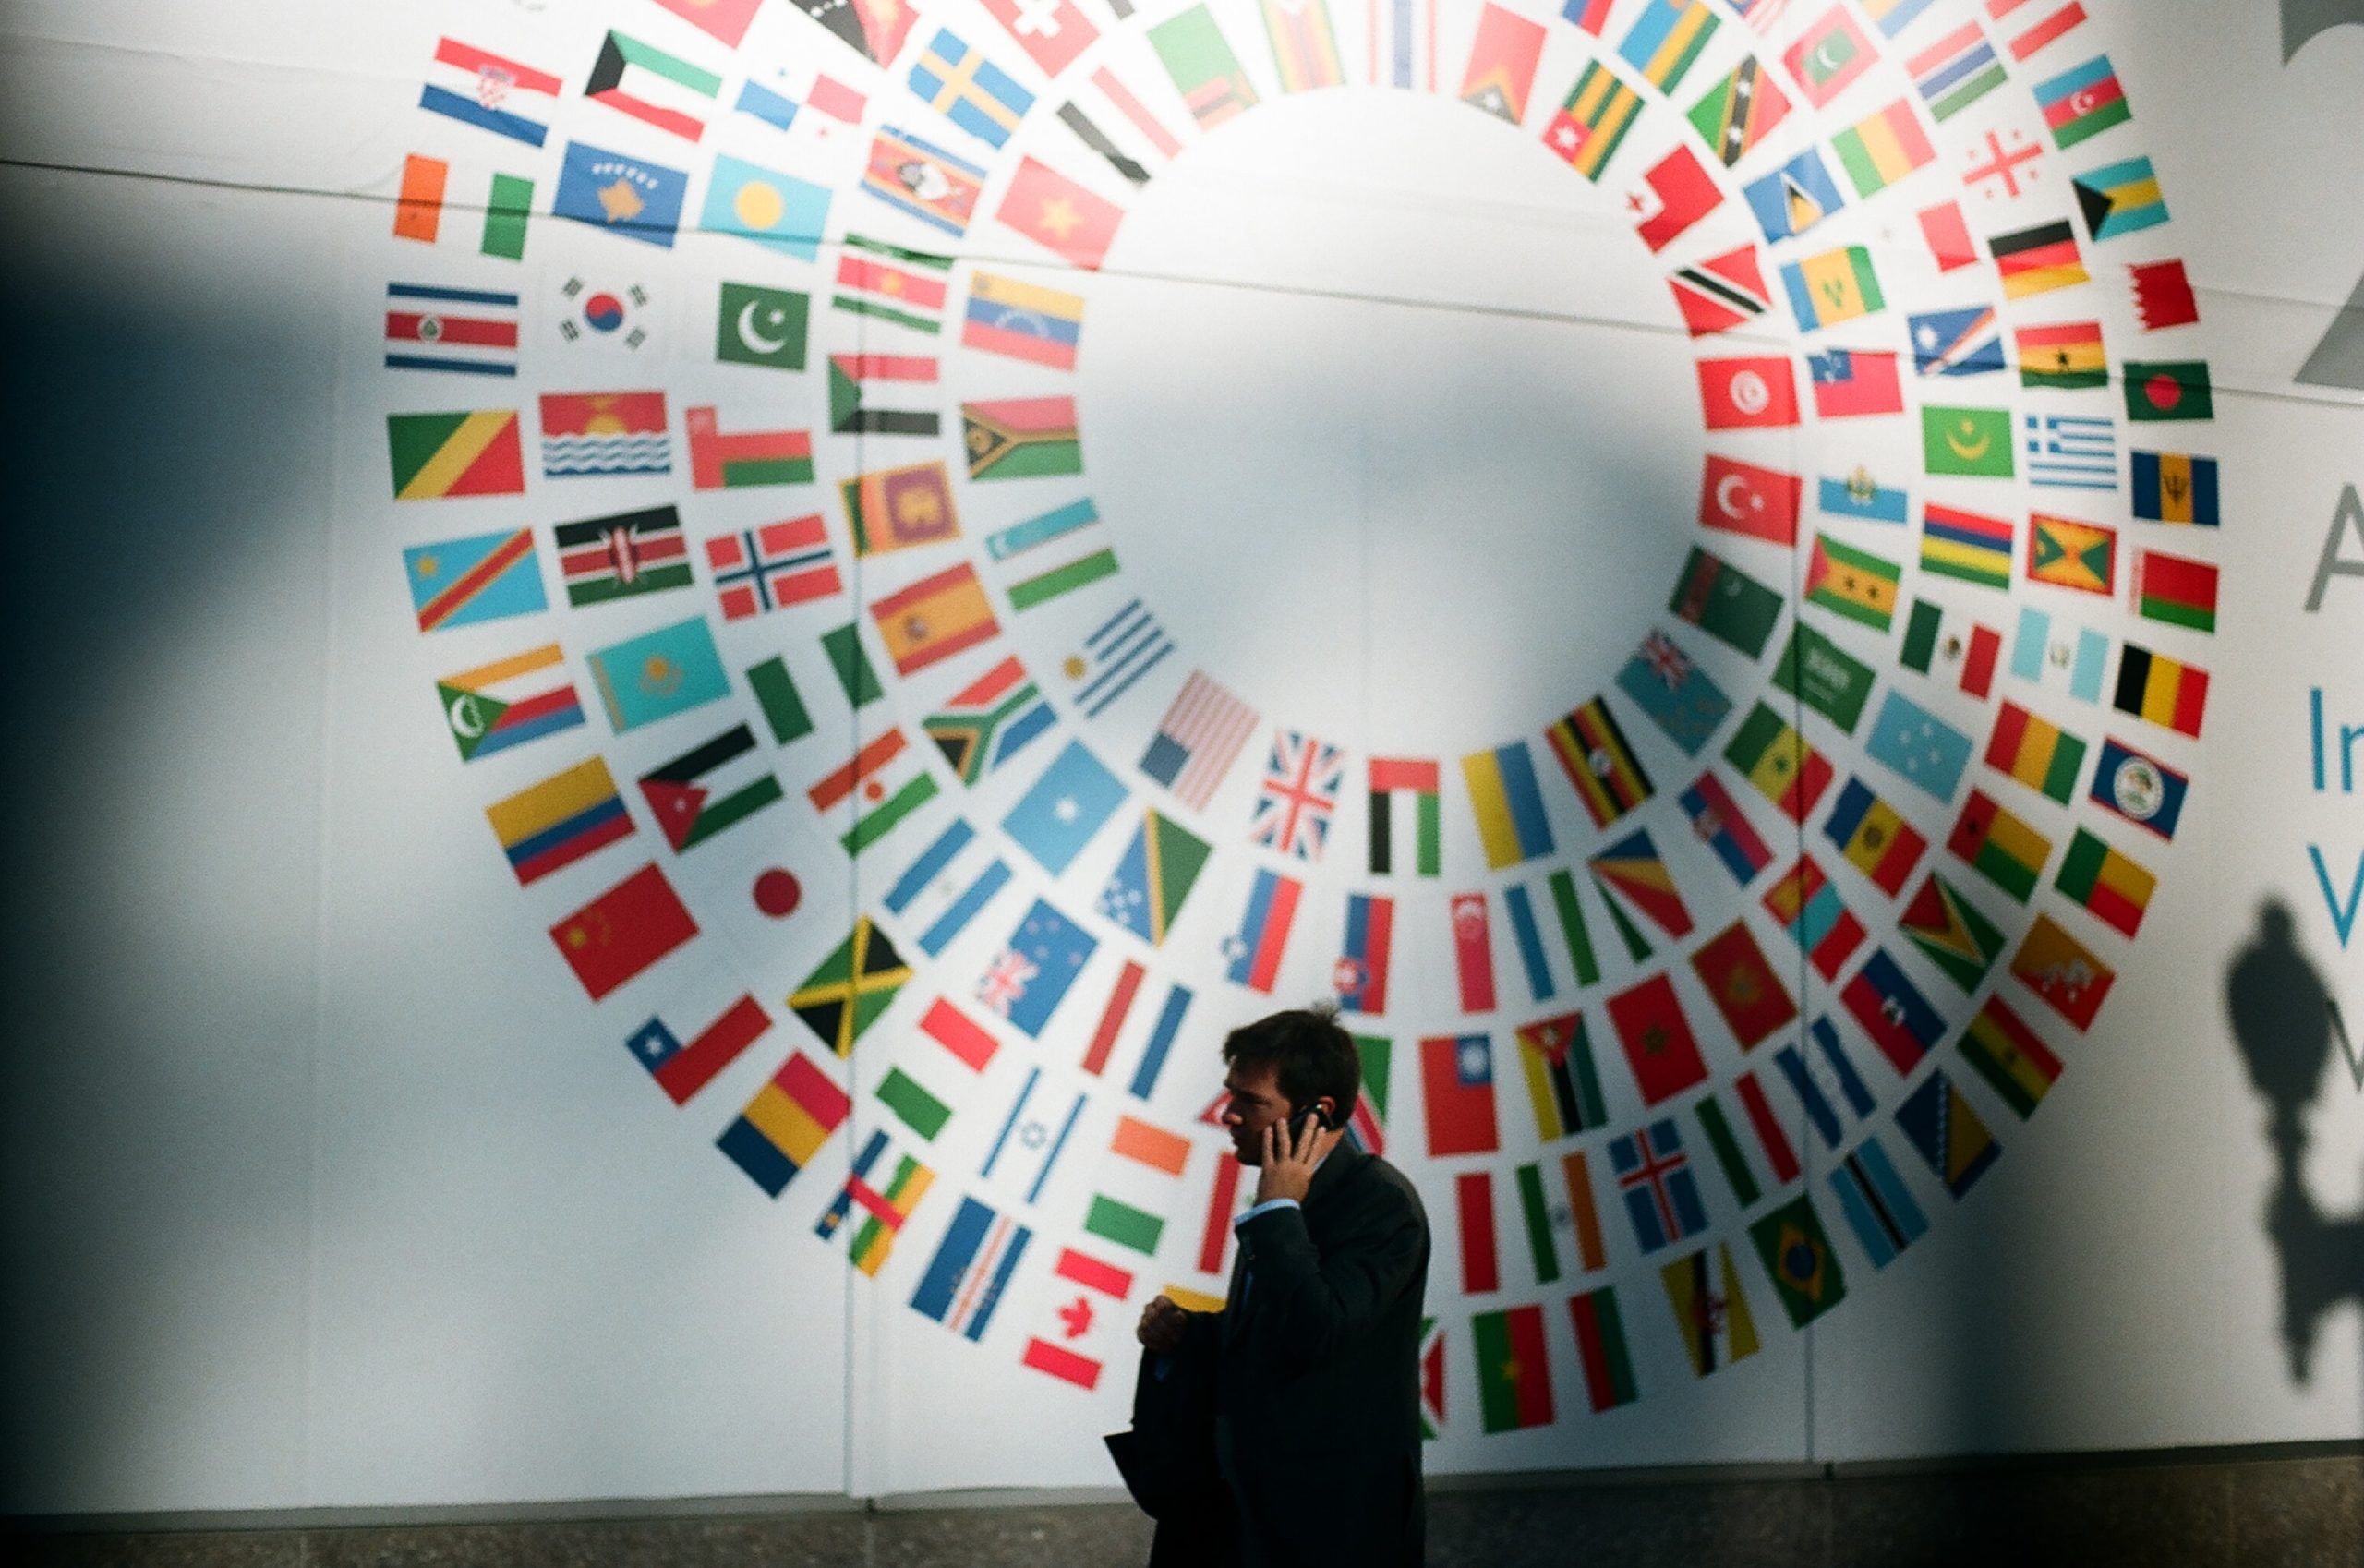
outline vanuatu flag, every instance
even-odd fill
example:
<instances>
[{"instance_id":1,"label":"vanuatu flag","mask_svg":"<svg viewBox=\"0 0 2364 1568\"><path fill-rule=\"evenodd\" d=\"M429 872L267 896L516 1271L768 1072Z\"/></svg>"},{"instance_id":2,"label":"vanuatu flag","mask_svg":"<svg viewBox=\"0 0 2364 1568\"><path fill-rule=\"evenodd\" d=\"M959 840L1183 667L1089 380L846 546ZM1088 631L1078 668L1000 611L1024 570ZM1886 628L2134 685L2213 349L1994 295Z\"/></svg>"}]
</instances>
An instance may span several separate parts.
<instances>
[{"instance_id":1,"label":"vanuatu flag","mask_svg":"<svg viewBox=\"0 0 2364 1568\"><path fill-rule=\"evenodd\" d=\"M978 480L1077 475L1082 471L1075 401L1069 396L963 403L961 410L969 477Z\"/></svg>"}]
</instances>

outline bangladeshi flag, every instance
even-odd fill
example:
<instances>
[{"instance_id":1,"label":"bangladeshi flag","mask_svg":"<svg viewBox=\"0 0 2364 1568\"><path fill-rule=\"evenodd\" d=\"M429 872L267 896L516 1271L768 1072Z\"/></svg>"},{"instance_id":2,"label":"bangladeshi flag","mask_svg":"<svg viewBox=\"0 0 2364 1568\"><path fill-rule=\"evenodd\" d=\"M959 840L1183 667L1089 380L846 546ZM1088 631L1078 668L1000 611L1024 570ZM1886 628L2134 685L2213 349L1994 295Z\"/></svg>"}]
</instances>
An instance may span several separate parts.
<instances>
[{"instance_id":1,"label":"bangladeshi flag","mask_svg":"<svg viewBox=\"0 0 2364 1568\"><path fill-rule=\"evenodd\" d=\"M1476 1354L1479 1381L1482 1429L1489 1433L1551 1425L1554 1417L1541 1305L1527 1305L1502 1311L1475 1314L1472 1321L1472 1339Z\"/></svg>"}]
</instances>

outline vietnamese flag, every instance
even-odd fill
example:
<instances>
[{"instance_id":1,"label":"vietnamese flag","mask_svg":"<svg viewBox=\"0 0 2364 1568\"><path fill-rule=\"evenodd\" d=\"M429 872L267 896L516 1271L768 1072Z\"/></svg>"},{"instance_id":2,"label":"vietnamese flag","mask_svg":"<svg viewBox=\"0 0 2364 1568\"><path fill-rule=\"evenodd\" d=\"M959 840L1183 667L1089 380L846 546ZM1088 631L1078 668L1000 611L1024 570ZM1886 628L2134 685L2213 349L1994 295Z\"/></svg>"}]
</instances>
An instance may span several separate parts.
<instances>
[{"instance_id":1,"label":"vietnamese flag","mask_svg":"<svg viewBox=\"0 0 2364 1568\"><path fill-rule=\"evenodd\" d=\"M996 213L1003 223L1082 269L1098 269L1124 215L1123 210L1031 157L1025 157Z\"/></svg>"},{"instance_id":2,"label":"vietnamese flag","mask_svg":"<svg viewBox=\"0 0 2364 1568\"><path fill-rule=\"evenodd\" d=\"M1803 484L1799 476L1712 454L1707 456L1698 519L1703 527L1722 529L1784 546L1794 546Z\"/></svg>"},{"instance_id":3,"label":"vietnamese flag","mask_svg":"<svg viewBox=\"0 0 2364 1568\"><path fill-rule=\"evenodd\" d=\"M550 935L594 1002L601 999L698 934L697 925L660 870L653 862L550 928Z\"/></svg>"}]
</instances>

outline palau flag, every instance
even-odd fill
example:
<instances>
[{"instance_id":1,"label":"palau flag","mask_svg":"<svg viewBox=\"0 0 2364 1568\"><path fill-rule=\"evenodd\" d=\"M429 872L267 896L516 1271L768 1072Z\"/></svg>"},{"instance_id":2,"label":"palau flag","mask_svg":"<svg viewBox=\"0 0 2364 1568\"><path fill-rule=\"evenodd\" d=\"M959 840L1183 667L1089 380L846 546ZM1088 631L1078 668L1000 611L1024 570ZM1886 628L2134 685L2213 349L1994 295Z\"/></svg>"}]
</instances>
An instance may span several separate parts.
<instances>
[{"instance_id":1,"label":"palau flag","mask_svg":"<svg viewBox=\"0 0 2364 1568\"><path fill-rule=\"evenodd\" d=\"M738 235L807 262L815 260L832 195L826 187L726 154L718 153L700 222L705 230Z\"/></svg>"}]
</instances>

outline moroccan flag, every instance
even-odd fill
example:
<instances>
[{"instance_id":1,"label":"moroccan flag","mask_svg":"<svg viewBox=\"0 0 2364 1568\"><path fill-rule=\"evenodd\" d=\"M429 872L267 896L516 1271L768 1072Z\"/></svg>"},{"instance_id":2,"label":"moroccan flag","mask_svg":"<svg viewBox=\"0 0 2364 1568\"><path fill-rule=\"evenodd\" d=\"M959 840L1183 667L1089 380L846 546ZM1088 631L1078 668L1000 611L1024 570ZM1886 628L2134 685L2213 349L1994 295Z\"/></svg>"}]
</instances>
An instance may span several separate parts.
<instances>
[{"instance_id":1,"label":"moroccan flag","mask_svg":"<svg viewBox=\"0 0 2364 1568\"><path fill-rule=\"evenodd\" d=\"M2086 749L2085 742L2007 700L2001 705L1985 755L1986 764L2064 805L2069 802Z\"/></svg>"},{"instance_id":2,"label":"moroccan flag","mask_svg":"<svg viewBox=\"0 0 2364 1568\"><path fill-rule=\"evenodd\" d=\"M1124 215L1123 210L1028 155L1003 198L997 212L1001 222L1083 270L1098 269Z\"/></svg>"},{"instance_id":3,"label":"moroccan flag","mask_svg":"<svg viewBox=\"0 0 2364 1568\"><path fill-rule=\"evenodd\" d=\"M1645 1104L1652 1107L1707 1079L1707 1067L1670 978L1659 973L1610 997L1607 1005L1611 1023L1624 1051Z\"/></svg>"},{"instance_id":4,"label":"moroccan flag","mask_svg":"<svg viewBox=\"0 0 2364 1568\"><path fill-rule=\"evenodd\" d=\"M2134 580L2134 594L2138 610L2144 617L2213 634L2215 628L2218 573L2213 564L2147 549L2138 552Z\"/></svg>"},{"instance_id":5,"label":"moroccan flag","mask_svg":"<svg viewBox=\"0 0 2364 1568\"><path fill-rule=\"evenodd\" d=\"M2136 935L2157 880L2153 874L2083 827L2077 827L2056 880L2061 891L2129 938Z\"/></svg>"},{"instance_id":6,"label":"moroccan flag","mask_svg":"<svg viewBox=\"0 0 2364 1568\"><path fill-rule=\"evenodd\" d=\"M2206 670L2168 658L2129 642L2124 645L2113 702L2115 708L2197 740L2203 722L2209 679Z\"/></svg>"},{"instance_id":7,"label":"moroccan flag","mask_svg":"<svg viewBox=\"0 0 2364 1568\"><path fill-rule=\"evenodd\" d=\"M1807 1196L1802 1194L1755 1221L1749 1227L1751 1238L1793 1325L1803 1327L1845 1297L1844 1272Z\"/></svg>"},{"instance_id":8,"label":"moroccan flag","mask_svg":"<svg viewBox=\"0 0 2364 1568\"><path fill-rule=\"evenodd\" d=\"M696 935L699 928L659 868L652 862L550 928L550 936L593 1001L597 1002Z\"/></svg>"},{"instance_id":9,"label":"moroccan flag","mask_svg":"<svg viewBox=\"0 0 2364 1568\"><path fill-rule=\"evenodd\" d=\"M389 415L386 421L394 500L401 501L524 493L525 482L517 415L514 410L486 410L441 414Z\"/></svg>"},{"instance_id":10,"label":"moroccan flag","mask_svg":"<svg viewBox=\"0 0 2364 1568\"><path fill-rule=\"evenodd\" d=\"M1489 1433L1551 1425L1554 1416L1540 1305L1528 1305L1502 1311L1478 1313L1472 1318L1471 1333L1479 1381L1482 1428Z\"/></svg>"},{"instance_id":11,"label":"moroccan flag","mask_svg":"<svg viewBox=\"0 0 2364 1568\"><path fill-rule=\"evenodd\" d=\"M2025 902L2037 884L2051 850L2051 841L1974 789L1947 844L1951 851L2020 902Z\"/></svg>"},{"instance_id":12,"label":"moroccan flag","mask_svg":"<svg viewBox=\"0 0 2364 1568\"><path fill-rule=\"evenodd\" d=\"M1756 943L1744 920L1740 920L1703 944L1692 956L1692 965L1743 1050L1750 1049L1799 1016L1793 1000Z\"/></svg>"}]
</instances>

